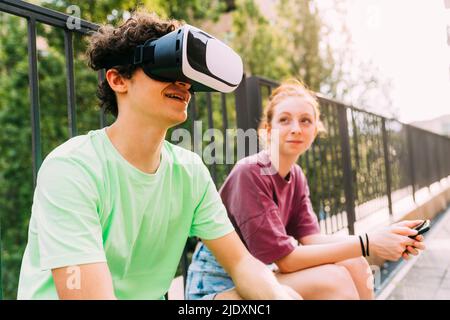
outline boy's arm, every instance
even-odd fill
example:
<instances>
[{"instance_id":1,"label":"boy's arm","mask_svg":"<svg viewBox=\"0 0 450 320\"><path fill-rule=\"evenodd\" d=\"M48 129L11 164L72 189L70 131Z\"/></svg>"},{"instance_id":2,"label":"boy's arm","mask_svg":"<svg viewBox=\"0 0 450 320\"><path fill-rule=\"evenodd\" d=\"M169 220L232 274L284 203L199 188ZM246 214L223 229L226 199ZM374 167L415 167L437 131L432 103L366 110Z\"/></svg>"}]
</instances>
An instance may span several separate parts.
<instances>
[{"instance_id":1,"label":"boy's arm","mask_svg":"<svg viewBox=\"0 0 450 320\"><path fill-rule=\"evenodd\" d=\"M235 231L220 238L212 240L203 240L204 244L208 247L233 280L237 291L243 299L285 299L289 300L294 298L301 299L301 297L295 294L292 290L288 290L278 282L272 271L265 265L250 254Z\"/></svg>"},{"instance_id":2,"label":"boy's arm","mask_svg":"<svg viewBox=\"0 0 450 320\"><path fill-rule=\"evenodd\" d=\"M108 266L106 262L101 262L99 263L94 263L72 266L57 268L52 270L53 277L58 295L61 300L76 300L80 299L105 300L112 300L116 299L114 292L112 280Z\"/></svg>"}]
</instances>

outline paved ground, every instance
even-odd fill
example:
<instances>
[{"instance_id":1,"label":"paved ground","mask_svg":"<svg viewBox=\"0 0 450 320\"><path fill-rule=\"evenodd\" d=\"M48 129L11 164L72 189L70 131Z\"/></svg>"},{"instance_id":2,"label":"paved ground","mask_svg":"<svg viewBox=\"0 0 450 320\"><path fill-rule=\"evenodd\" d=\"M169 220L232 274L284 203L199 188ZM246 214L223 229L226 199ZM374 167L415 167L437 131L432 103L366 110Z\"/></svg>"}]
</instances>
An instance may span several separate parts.
<instances>
[{"instance_id":1,"label":"paved ground","mask_svg":"<svg viewBox=\"0 0 450 320\"><path fill-rule=\"evenodd\" d=\"M439 300L441 299L450 300L450 207L433 221L432 228L426 236L425 242L427 249L418 256L407 262L403 262L398 266L397 270L388 281L388 285L381 291L377 298L381 300L385 299L392 300L417 300L421 299L432 300Z\"/></svg>"}]
</instances>

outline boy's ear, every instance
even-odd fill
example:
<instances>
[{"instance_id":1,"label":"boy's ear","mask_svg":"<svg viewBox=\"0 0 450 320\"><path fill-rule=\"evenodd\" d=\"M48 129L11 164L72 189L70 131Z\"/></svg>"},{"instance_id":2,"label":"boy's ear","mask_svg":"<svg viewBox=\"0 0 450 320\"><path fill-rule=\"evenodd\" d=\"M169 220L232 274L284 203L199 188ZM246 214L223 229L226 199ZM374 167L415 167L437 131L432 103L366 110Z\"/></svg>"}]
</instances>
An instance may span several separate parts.
<instances>
[{"instance_id":1,"label":"boy's ear","mask_svg":"<svg viewBox=\"0 0 450 320\"><path fill-rule=\"evenodd\" d=\"M116 69L112 68L106 72L106 73L105 77L111 89L117 93L126 93L127 91L127 82L125 78L121 75L119 73Z\"/></svg>"}]
</instances>

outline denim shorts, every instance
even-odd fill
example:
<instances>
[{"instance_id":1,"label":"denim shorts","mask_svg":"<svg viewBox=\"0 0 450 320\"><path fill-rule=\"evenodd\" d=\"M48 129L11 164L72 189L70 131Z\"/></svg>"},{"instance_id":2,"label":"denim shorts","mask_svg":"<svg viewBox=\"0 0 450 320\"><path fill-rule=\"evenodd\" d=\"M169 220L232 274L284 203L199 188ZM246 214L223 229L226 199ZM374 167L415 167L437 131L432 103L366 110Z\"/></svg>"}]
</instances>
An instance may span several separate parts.
<instances>
[{"instance_id":1,"label":"denim shorts","mask_svg":"<svg viewBox=\"0 0 450 320\"><path fill-rule=\"evenodd\" d=\"M200 243L193 254L192 261L188 269L186 284L185 296L186 300L213 300L217 294L234 288L234 284L231 278L216 260L212 253L207 248L203 243Z\"/></svg>"}]
</instances>

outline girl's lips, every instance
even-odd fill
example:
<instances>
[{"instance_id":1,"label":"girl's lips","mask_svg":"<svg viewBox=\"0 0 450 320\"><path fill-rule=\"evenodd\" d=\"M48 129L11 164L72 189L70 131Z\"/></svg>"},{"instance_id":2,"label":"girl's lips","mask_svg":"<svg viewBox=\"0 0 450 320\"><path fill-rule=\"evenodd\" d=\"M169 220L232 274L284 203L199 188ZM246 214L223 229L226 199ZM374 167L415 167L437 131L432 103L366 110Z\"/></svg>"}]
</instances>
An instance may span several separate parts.
<instances>
[{"instance_id":1,"label":"girl's lips","mask_svg":"<svg viewBox=\"0 0 450 320\"><path fill-rule=\"evenodd\" d=\"M287 143L289 143L300 144L304 142L302 141L287 141Z\"/></svg>"}]
</instances>

